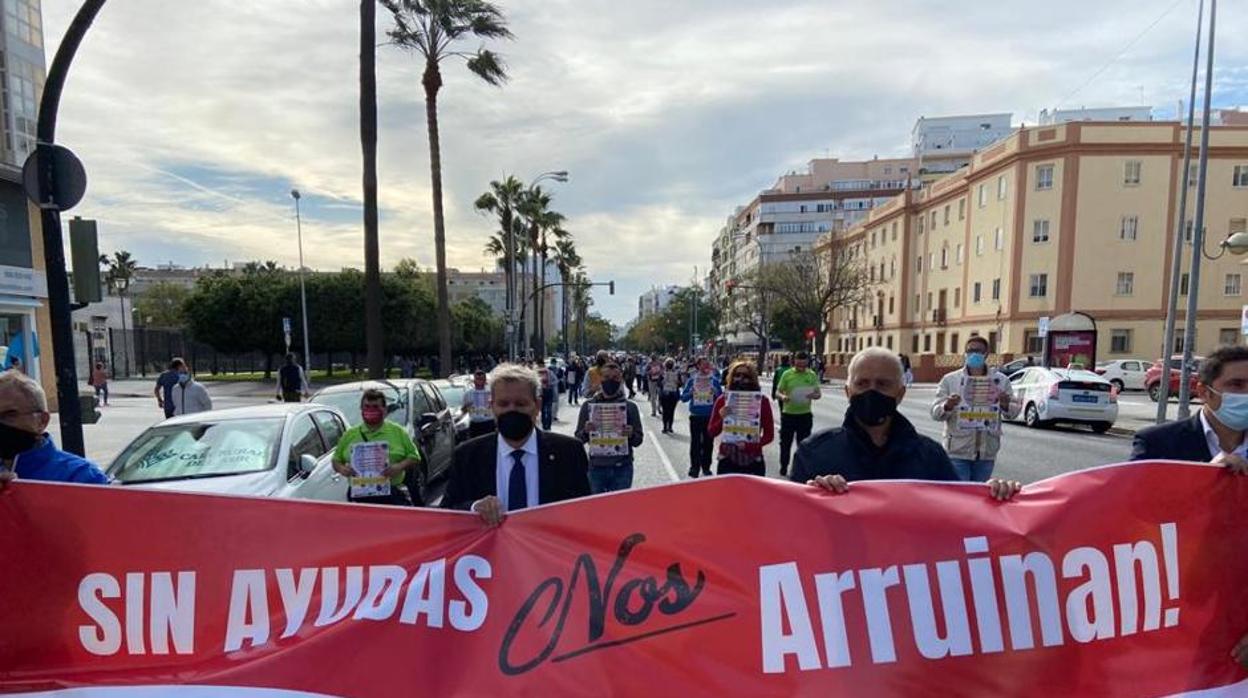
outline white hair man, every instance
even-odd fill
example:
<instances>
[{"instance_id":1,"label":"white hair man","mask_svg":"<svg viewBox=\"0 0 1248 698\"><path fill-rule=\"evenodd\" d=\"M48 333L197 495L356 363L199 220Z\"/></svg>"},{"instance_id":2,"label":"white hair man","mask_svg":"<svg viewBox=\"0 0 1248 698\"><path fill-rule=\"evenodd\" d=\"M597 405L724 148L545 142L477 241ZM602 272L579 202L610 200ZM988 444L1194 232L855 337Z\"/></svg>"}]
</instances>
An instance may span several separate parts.
<instances>
[{"instance_id":1,"label":"white hair man","mask_svg":"<svg viewBox=\"0 0 1248 698\"><path fill-rule=\"evenodd\" d=\"M535 423L541 412L541 382L535 371L516 364L501 364L490 375L491 408L497 425L497 434L491 433L466 441L456 448L442 507L476 511L488 525L499 525L505 513L529 507L590 495L587 454L578 439L537 429Z\"/></svg>"},{"instance_id":2,"label":"white hair man","mask_svg":"<svg viewBox=\"0 0 1248 698\"><path fill-rule=\"evenodd\" d=\"M859 480L905 479L944 481L959 481L958 476L945 451L937 442L918 433L913 426L897 409L905 394L902 363L897 355L879 346L860 351L850 362L845 390L850 403L843 425L816 433L800 444L795 455L791 480L838 493L848 492L848 483ZM1021 489L1020 483L993 479L988 482L990 493L997 499L1009 499Z\"/></svg>"},{"instance_id":3,"label":"white hair man","mask_svg":"<svg viewBox=\"0 0 1248 698\"><path fill-rule=\"evenodd\" d=\"M0 373L0 488L13 479L83 483L88 484L107 484L110 480L99 468L82 457L59 450L46 430L51 417L44 392L37 382L15 369Z\"/></svg>"}]
</instances>

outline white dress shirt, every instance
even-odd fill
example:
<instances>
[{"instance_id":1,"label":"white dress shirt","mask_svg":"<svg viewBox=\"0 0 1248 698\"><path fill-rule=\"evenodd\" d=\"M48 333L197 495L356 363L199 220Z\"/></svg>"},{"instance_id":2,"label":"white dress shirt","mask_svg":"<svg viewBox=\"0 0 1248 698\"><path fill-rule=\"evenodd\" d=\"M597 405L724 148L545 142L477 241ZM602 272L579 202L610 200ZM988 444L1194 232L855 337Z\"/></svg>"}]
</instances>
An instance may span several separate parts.
<instances>
[{"instance_id":1,"label":"white dress shirt","mask_svg":"<svg viewBox=\"0 0 1248 698\"><path fill-rule=\"evenodd\" d=\"M1199 413L1201 422L1210 454L1211 459L1223 453L1218 435L1210 424L1206 416L1204 408ZM1248 457L1248 438L1245 438L1238 447L1234 449L1233 454L1243 457Z\"/></svg>"},{"instance_id":2,"label":"white dress shirt","mask_svg":"<svg viewBox=\"0 0 1248 698\"><path fill-rule=\"evenodd\" d=\"M536 507L540 502L538 469L539 465L537 435L535 428L521 449L525 452L523 459L525 474L527 501L527 507ZM512 510L509 500L509 489L510 477L514 462L512 454L516 449L508 444L500 434L497 438L498 453L496 464L496 481L497 495L502 503L504 511Z\"/></svg>"}]
</instances>

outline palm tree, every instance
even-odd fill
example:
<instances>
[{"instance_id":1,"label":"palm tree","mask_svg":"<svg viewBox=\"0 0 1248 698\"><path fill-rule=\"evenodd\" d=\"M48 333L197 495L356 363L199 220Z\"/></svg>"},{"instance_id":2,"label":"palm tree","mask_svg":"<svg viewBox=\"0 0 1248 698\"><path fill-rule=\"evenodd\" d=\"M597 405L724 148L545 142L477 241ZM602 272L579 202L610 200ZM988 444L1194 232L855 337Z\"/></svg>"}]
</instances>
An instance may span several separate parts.
<instances>
[{"instance_id":1,"label":"palm tree","mask_svg":"<svg viewBox=\"0 0 1248 698\"><path fill-rule=\"evenodd\" d=\"M440 67L443 60L453 57L465 59L468 69L489 84L497 86L506 81L506 69L501 57L490 51L479 49L474 53L456 50L458 41L472 37L502 39L512 38L501 10L487 0L380 0L394 17L395 26L389 35L397 45L418 52L425 62L422 80L426 98L426 114L430 153L436 262L440 372L444 376L451 367L451 330L445 247L445 228L442 196L441 159L437 110L437 95L443 83Z\"/></svg>"},{"instance_id":2,"label":"palm tree","mask_svg":"<svg viewBox=\"0 0 1248 698\"><path fill-rule=\"evenodd\" d=\"M562 337L563 335L565 357L571 353L571 343L568 336L569 324L568 317L569 313L571 284L574 273L582 268L582 260L571 237L567 236L556 241L554 259L560 273L560 280L564 285L560 295L561 299Z\"/></svg>"},{"instance_id":3,"label":"palm tree","mask_svg":"<svg viewBox=\"0 0 1248 698\"><path fill-rule=\"evenodd\" d=\"M563 215L549 209L553 197L535 185L526 191L518 210L523 217L527 228L527 240L532 260L532 280L533 330L530 334L531 344L537 353L542 354L546 350L540 345L544 324L544 313L542 309L540 288L545 285L545 257L546 233L561 226L565 219ZM539 274L539 260L543 266Z\"/></svg>"},{"instance_id":4,"label":"palm tree","mask_svg":"<svg viewBox=\"0 0 1248 698\"><path fill-rule=\"evenodd\" d=\"M494 214L498 216L500 227L497 237L492 237L486 247L486 252L503 260L505 273L507 300L506 304L509 321L514 321L516 281L515 276L515 255L517 251L509 248L516 242L523 242L523 236L516 234L515 225L517 221L516 212L524 192L524 184L512 175L501 182L496 180L490 182L490 190L479 196L474 205L479 212Z\"/></svg>"},{"instance_id":5,"label":"palm tree","mask_svg":"<svg viewBox=\"0 0 1248 698\"><path fill-rule=\"evenodd\" d=\"M365 329L368 373L370 378L376 380L384 377L384 356L381 314L381 293L379 247L377 157L376 19L376 6L374 0L360 0L360 133L363 164L362 182L365 267ZM310 362L312 357L305 357L305 362Z\"/></svg>"},{"instance_id":6,"label":"palm tree","mask_svg":"<svg viewBox=\"0 0 1248 698\"><path fill-rule=\"evenodd\" d=\"M551 247L548 235L553 238L555 244L563 240L570 239L570 234L561 226L564 216L555 212L550 212L541 220L541 242L540 246L541 264L541 287L545 289L549 254ZM546 329L544 321L546 310L546 293L544 289L539 295L539 316L543 321L538 325L539 333L539 344L542 352L546 352Z\"/></svg>"},{"instance_id":7,"label":"palm tree","mask_svg":"<svg viewBox=\"0 0 1248 698\"><path fill-rule=\"evenodd\" d=\"M137 267L129 251L115 251L112 258L102 255L98 258L100 265L108 268L105 278L108 285L118 293L121 305L121 315L123 334L123 347L125 355L125 372L127 376L131 375L131 345L127 324L127 317L129 313L126 308L126 300L128 289Z\"/></svg>"}]
</instances>

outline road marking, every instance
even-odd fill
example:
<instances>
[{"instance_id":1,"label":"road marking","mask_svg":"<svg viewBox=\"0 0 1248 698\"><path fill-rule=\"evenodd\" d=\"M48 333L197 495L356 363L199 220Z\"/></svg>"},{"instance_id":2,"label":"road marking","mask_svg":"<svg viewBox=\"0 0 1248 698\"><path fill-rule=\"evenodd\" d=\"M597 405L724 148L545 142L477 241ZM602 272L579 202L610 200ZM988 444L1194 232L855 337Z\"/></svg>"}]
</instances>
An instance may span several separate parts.
<instances>
[{"instance_id":1,"label":"road marking","mask_svg":"<svg viewBox=\"0 0 1248 698\"><path fill-rule=\"evenodd\" d=\"M667 472L670 478L674 482L680 482L680 478L673 466L669 458L659 443L659 439L652 437L649 441L653 444L659 455L663 465Z\"/></svg>"}]
</instances>

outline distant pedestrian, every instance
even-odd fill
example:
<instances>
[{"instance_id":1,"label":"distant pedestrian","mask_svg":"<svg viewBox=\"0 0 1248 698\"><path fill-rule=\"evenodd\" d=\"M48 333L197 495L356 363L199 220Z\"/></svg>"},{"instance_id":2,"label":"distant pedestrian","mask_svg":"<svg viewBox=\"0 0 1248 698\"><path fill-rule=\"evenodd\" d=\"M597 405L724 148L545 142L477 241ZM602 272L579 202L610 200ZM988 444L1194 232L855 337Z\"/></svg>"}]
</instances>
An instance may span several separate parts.
<instances>
[{"instance_id":1,"label":"distant pedestrian","mask_svg":"<svg viewBox=\"0 0 1248 698\"><path fill-rule=\"evenodd\" d=\"M771 396L772 400L776 400L781 407L783 406L783 400L779 399L777 393L781 378L785 373L791 369L791 363L789 355L785 354L780 361L780 365L775 369L772 378Z\"/></svg>"},{"instance_id":2,"label":"distant pedestrian","mask_svg":"<svg viewBox=\"0 0 1248 698\"><path fill-rule=\"evenodd\" d=\"M179 382L180 373L186 366L185 361L179 357L175 357L169 362L167 370L158 375L153 393L157 400L159 406L163 411L166 418L174 416L174 408L172 398L172 390Z\"/></svg>"},{"instance_id":3,"label":"distant pedestrian","mask_svg":"<svg viewBox=\"0 0 1248 698\"><path fill-rule=\"evenodd\" d=\"M794 354L793 367L782 375L777 386L777 394L783 400L781 414L780 475L787 475L793 443L800 443L811 434L813 423L812 401L821 398L820 382L817 375L808 368L809 356L804 350Z\"/></svg>"},{"instance_id":4,"label":"distant pedestrian","mask_svg":"<svg viewBox=\"0 0 1248 698\"><path fill-rule=\"evenodd\" d=\"M650 358L645 371L647 394L649 399L651 408L651 417L658 417L661 404L662 380L664 370L664 366L656 354Z\"/></svg>"},{"instance_id":5,"label":"distant pedestrian","mask_svg":"<svg viewBox=\"0 0 1248 698\"><path fill-rule=\"evenodd\" d=\"M637 367L635 359L629 355L623 367L623 375L624 383L628 390L628 398L631 399L635 397L635 384L637 377Z\"/></svg>"},{"instance_id":6,"label":"distant pedestrian","mask_svg":"<svg viewBox=\"0 0 1248 698\"><path fill-rule=\"evenodd\" d=\"M102 405L107 406L109 399L108 373L104 366L103 362L96 362L92 371L91 376L90 384L94 389L97 400L101 401Z\"/></svg>"},{"instance_id":7,"label":"distant pedestrian","mask_svg":"<svg viewBox=\"0 0 1248 698\"><path fill-rule=\"evenodd\" d=\"M551 382L554 388L551 402L552 422L560 422L559 416L560 396L565 388L565 373L563 369L558 366L557 359L552 357L549 361L548 369L551 374Z\"/></svg>"},{"instance_id":8,"label":"distant pedestrian","mask_svg":"<svg viewBox=\"0 0 1248 698\"><path fill-rule=\"evenodd\" d=\"M567 387L568 405L574 405L578 404L580 393L580 385L584 375L584 370L578 357L574 357L569 363L565 373L565 380Z\"/></svg>"},{"instance_id":9,"label":"distant pedestrian","mask_svg":"<svg viewBox=\"0 0 1248 698\"><path fill-rule=\"evenodd\" d=\"M606 365L608 361L608 353L604 350L599 350L595 356L594 361L592 366L588 368L586 376L586 381L583 393L586 397L590 397L598 391L601 381L601 367Z\"/></svg>"},{"instance_id":10,"label":"distant pedestrian","mask_svg":"<svg viewBox=\"0 0 1248 698\"><path fill-rule=\"evenodd\" d=\"M602 368L603 379L601 389L594 397L582 404L577 422L575 434L583 443L589 443L591 436L600 426L593 421L596 405L620 404L625 406L625 424L622 428L622 434L626 440L626 455L596 455L591 451L588 457L591 492L597 494L630 489L633 481L634 469L633 451L643 443L643 429L639 410L636 404L626 399L622 382L622 371L617 364L609 363Z\"/></svg>"},{"instance_id":11,"label":"distant pedestrian","mask_svg":"<svg viewBox=\"0 0 1248 698\"><path fill-rule=\"evenodd\" d=\"M171 394L175 416L194 414L212 410L212 402L204 385L195 381L188 365L184 364L178 375L178 384L172 389Z\"/></svg>"},{"instance_id":12,"label":"distant pedestrian","mask_svg":"<svg viewBox=\"0 0 1248 698\"><path fill-rule=\"evenodd\" d=\"M662 433L667 434L673 433L674 416L677 404L680 400L680 393L684 382L682 374L677 368L675 360L668 357L664 363L664 369L659 390L660 394L660 404L663 427Z\"/></svg>"},{"instance_id":13,"label":"distant pedestrian","mask_svg":"<svg viewBox=\"0 0 1248 698\"><path fill-rule=\"evenodd\" d=\"M297 356L293 353L288 353L285 358L285 363L278 371L279 393L279 399L285 402L292 403L301 402L301 398L308 398L309 392L305 371L297 362Z\"/></svg>"},{"instance_id":14,"label":"distant pedestrian","mask_svg":"<svg viewBox=\"0 0 1248 698\"><path fill-rule=\"evenodd\" d=\"M913 384L914 377L909 357L905 354L900 354L899 356L903 369L903 378L904 386L908 388Z\"/></svg>"},{"instance_id":15,"label":"distant pedestrian","mask_svg":"<svg viewBox=\"0 0 1248 698\"><path fill-rule=\"evenodd\" d=\"M542 429L549 432L552 426L554 402L557 400L556 381L552 370L539 364L535 370L539 378L541 386L541 415Z\"/></svg>"},{"instance_id":16,"label":"distant pedestrian","mask_svg":"<svg viewBox=\"0 0 1248 698\"><path fill-rule=\"evenodd\" d=\"M710 475L713 446L713 441L707 430L715 401L722 392L720 377L713 369L711 362L704 357L698 359L697 370L687 381L681 394L681 400L689 403L690 445L690 460L689 477L694 478L704 475Z\"/></svg>"},{"instance_id":17,"label":"distant pedestrian","mask_svg":"<svg viewBox=\"0 0 1248 698\"><path fill-rule=\"evenodd\" d=\"M979 336L969 338L965 345L964 368L951 372L942 378L930 410L932 418L944 423L944 446L960 479L964 481L985 482L990 478L1001 443L1001 415L1009 410L1012 391L1010 382L1003 372L987 367L987 357L991 350L986 338ZM961 416L960 405L969 400L967 406L975 412L997 410L995 417L968 419ZM977 382L982 382L982 389L976 389Z\"/></svg>"},{"instance_id":18,"label":"distant pedestrian","mask_svg":"<svg viewBox=\"0 0 1248 698\"><path fill-rule=\"evenodd\" d=\"M74 454L58 449L46 429L50 421L46 395L38 383L18 370L0 371L0 476L0 490L8 482L14 480L69 482L89 484L106 484L110 481L107 475L91 462Z\"/></svg>"},{"instance_id":19,"label":"distant pedestrian","mask_svg":"<svg viewBox=\"0 0 1248 698\"><path fill-rule=\"evenodd\" d=\"M470 416L468 439L493 432L496 428L491 402L491 394L487 384L487 373L479 368L473 375L473 386L465 391L461 408L462 412Z\"/></svg>"},{"instance_id":20,"label":"distant pedestrian","mask_svg":"<svg viewBox=\"0 0 1248 698\"><path fill-rule=\"evenodd\" d=\"M760 409L760 432L758 441L729 443L720 438L717 471L719 475L737 473L766 476L766 469L763 449L775 439L774 419L770 400L762 395ZM727 391L742 393L759 393L761 389L755 368L750 362L739 361L728 368ZM708 427L708 434L713 438L721 436L728 408L726 392L716 400Z\"/></svg>"}]
</instances>

